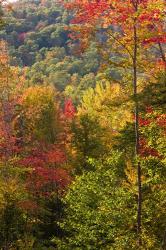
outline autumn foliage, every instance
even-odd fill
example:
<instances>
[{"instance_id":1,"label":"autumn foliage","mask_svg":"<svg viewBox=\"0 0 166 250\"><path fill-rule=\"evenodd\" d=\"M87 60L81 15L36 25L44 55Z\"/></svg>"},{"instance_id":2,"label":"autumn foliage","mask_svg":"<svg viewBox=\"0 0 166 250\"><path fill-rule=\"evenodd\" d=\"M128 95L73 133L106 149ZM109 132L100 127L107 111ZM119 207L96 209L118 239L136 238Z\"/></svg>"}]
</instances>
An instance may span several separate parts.
<instances>
[{"instance_id":1,"label":"autumn foliage","mask_svg":"<svg viewBox=\"0 0 166 250\"><path fill-rule=\"evenodd\" d=\"M0 29L0 90L0 249L6 250L55 249L66 250L85 249L104 250L108 249L121 250L129 249L150 250L166 248L165 219L165 159L166 154L165 75L166 64L165 49L166 36L165 31L165 0L62 0L55 2L48 0L34 1L18 0L5 17L9 22L4 29L2 10L6 11L0 0Z\"/></svg>"}]
</instances>

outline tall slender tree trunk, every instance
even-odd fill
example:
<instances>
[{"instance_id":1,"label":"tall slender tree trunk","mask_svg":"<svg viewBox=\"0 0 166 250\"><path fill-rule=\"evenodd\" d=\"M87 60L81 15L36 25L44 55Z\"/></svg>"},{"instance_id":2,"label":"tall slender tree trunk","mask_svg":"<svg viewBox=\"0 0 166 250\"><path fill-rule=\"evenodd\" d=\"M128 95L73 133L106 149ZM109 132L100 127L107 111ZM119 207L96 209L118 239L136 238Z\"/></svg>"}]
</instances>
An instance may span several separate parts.
<instances>
[{"instance_id":1,"label":"tall slender tree trunk","mask_svg":"<svg viewBox=\"0 0 166 250\"><path fill-rule=\"evenodd\" d=\"M137 21L135 18L134 23L134 30L133 28L134 34L134 40L133 67L133 88L134 92L135 110L135 156L136 160L138 160L139 152L139 110L138 95L138 91L137 72L137 60L138 46L137 27ZM142 244L141 235L142 213L142 190L141 171L141 165L139 161L137 163L137 174L138 196L137 215L137 226L138 242L138 246L139 248ZM136 7L135 6L137 12L137 5Z\"/></svg>"}]
</instances>

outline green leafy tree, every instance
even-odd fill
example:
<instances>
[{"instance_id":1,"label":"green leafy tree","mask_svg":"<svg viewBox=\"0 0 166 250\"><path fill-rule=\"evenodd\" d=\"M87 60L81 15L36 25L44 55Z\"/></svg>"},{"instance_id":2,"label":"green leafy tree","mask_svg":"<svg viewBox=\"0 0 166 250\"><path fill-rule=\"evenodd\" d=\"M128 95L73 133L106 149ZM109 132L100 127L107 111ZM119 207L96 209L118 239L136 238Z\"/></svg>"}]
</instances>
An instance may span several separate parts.
<instances>
[{"instance_id":1,"label":"green leafy tree","mask_svg":"<svg viewBox=\"0 0 166 250\"><path fill-rule=\"evenodd\" d=\"M81 177L76 178L64 200L66 204L66 217L62 226L66 230L68 231L68 235L60 245L58 249L127 249L135 249L134 245L134 240L136 232L135 224L136 222L136 218L129 208L134 206L134 197L131 191L128 190L122 183L121 173L119 171L120 168L124 168L120 154L116 153L111 157L104 160L106 161L97 161L89 160L95 169L93 172L84 173Z\"/></svg>"},{"instance_id":2,"label":"green leafy tree","mask_svg":"<svg viewBox=\"0 0 166 250\"><path fill-rule=\"evenodd\" d=\"M71 126L72 138L71 146L74 153L73 158L73 162L76 167L76 173L80 173L86 170L93 170L93 166L89 164L88 159L90 158L88 157L98 158L102 156L107 150L106 144L105 146L104 143L103 139L104 135L104 130L100 125L97 119L91 117L87 114L86 113L77 117L73 122Z\"/></svg>"}]
</instances>

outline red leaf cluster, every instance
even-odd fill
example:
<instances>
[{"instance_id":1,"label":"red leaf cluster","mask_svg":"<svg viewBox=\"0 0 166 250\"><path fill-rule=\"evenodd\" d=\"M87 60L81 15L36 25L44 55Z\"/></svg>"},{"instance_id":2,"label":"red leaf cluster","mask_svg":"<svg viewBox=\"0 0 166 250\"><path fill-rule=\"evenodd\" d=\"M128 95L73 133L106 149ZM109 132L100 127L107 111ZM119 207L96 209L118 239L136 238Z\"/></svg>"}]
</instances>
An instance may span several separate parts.
<instances>
[{"instance_id":1,"label":"red leaf cluster","mask_svg":"<svg viewBox=\"0 0 166 250\"><path fill-rule=\"evenodd\" d=\"M153 37L145 39L143 42L144 45L152 43L166 43L166 33L165 35Z\"/></svg>"},{"instance_id":2,"label":"red leaf cluster","mask_svg":"<svg viewBox=\"0 0 166 250\"><path fill-rule=\"evenodd\" d=\"M66 186L70 183L70 176L69 172L61 167L61 163L62 164L66 161L66 157L63 151L59 148L54 145L50 146L47 150L42 149L42 145L41 144L40 149L35 148L31 150L31 154L23 158L19 163L24 166L30 169L30 172L27 179L27 189L34 194L38 194L45 195L49 196L53 191L58 190L58 192L64 190Z\"/></svg>"},{"instance_id":3,"label":"red leaf cluster","mask_svg":"<svg viewBox=\"0 0 166 250\"><path fill-rule=\"evenodd\" d=\"M52 168L46 167L48 168L39 167L35 167L32 172L29 176L27 180L27 187L32 193L45 194L50 195L52 191L53 192L60 192L64 190L69 184L71 180L68 171L61 168Z\"/></svg>"},{"instance_id":4,"label":"red leaf cluster","mask_svg":"<svg viewBox=\"0 0 166 250\"><path fill-rule=\"evenodd\" d=\"M71 98L70 98L66 100L64 106L64 114L65 118L70 119L74 118L75 114L76 110L75 112L75 107L74 106Z\"/></svg>"},{"instance_id":5,"label":"red leaf cluster","mask_svg":"<svg viewBox=\"0 0 166 250\"><path fill-rule=\"evenodd\" d=\"M146 119L139 117L139 124L142 128L142 126L146 126L150 125L151 121L152 120Z\"/></svg>"},{"instance_id":6,"label":"red leaf cluster","mask_svg":"<svg viewBox=\"0 0 166 250\"><path fill-rule=\"evenodd\" d=\"M161 129L161 135L165 136L166 130L166 114L157 114L157 116L152 108L153 107L147 107L146 110L147 112L144 118L140 117L139 118L139 123L140 127L147 127L152 124L154 124L156 127L156 129ZM160 156L159 152L155 149L149 146L148 145L147 141L145 138L141 137L139 142L140 146L140 155L143 157L152 156L156 157L160 157ZM148 117L146 116L147 114L148 116Z\"/></svg>"},{"instance_id":7,"label":"red leaf cluster","mask_svg":"<svg viewBox=\"0 0 166 250\"><path fill-rule=\"evenodd\" d=\"M65 162L66 158L65 154L59 149L53 149L49 151L48 151L46 155L47 159L48 159L48 163L50 163L57 164L55 163L61 164Z\"/></svg>"},{"instance_id":8,"label":"red leaf cluster","mask_svg":"<svg viewBox=\"0 0 166 250\"><path fill-rule=\"evenodd\" d=\"M141 138L139 142L140 144L139 152L142 157L154 156L155 157L160 157L160 156L157 150L148 146L147 143L146 139L145 138Z\"/></svg>"}]
</instances>

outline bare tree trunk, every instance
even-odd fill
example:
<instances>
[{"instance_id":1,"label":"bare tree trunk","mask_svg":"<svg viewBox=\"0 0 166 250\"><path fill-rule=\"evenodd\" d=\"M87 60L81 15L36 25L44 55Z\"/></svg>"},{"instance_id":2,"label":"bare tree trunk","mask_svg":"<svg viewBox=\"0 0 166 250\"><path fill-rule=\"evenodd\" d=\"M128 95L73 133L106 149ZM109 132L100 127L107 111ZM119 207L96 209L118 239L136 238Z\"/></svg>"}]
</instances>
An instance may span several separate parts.
<instances>
[{"instance_id":1,"label":"bare tree trunk","mask_svg":"<svg viewBox=\"0 0 166 250\"><path fill-rule=\"evenodd\" d=\"M135 110L135 151L136 161L139 155L139 106L138 102L137 75L137 58L138 44L137 29L137 25L136 20L135 18L134 25L134 45L133 64L133 88L134 92ZM139 161L137 164L137 174L138 192L138 197L137 216L137 228L138 240L138 244L139 248L142 244L141 235L142 213L142 190L141 171L141 165ZM136 6L136 10L137 12L137 8Z\"/></svg>"}]
</instances>

